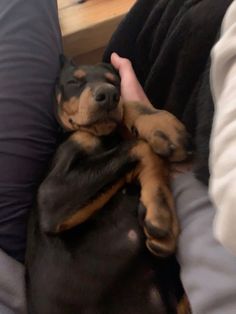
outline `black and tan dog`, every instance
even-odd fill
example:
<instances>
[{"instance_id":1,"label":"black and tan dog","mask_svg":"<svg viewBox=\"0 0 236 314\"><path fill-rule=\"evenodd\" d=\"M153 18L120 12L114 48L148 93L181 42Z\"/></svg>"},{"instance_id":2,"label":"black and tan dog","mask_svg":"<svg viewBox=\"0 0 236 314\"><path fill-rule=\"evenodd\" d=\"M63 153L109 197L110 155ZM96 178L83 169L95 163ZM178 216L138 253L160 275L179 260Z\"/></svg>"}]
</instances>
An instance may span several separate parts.
<instances>
[{"instance_id":1,"label":"black and tan dog","mask_svg":"<svg viewBox=\"0 0 236 314\"><path fill-rule=\"evenodd\" d=\"M67 140L60 146L55 156L51 170L39 189L36 209L32 214L29 225L29 236L27 260L27 285L30 314L134 314L175 313L175 305L168 298L160 279L162 275L157 276L156 259L145 248L145 242L150 252L160 256L168 256L174 252L178 233L178 227L168 180L168 161L180 161L186 159L188 139L184 126L172 115L164 111L158 111L151 106L138 103L123 103L120 97L120 79L112 67L105 64L94 66L77 66L67 61L62 70L57 90L57 116L63 127L71 133ZM143 227L138 224L137 213L139 188L132 182L139 181L140 189L140 199L146 209Z\"/></svg>"}]
</instances>

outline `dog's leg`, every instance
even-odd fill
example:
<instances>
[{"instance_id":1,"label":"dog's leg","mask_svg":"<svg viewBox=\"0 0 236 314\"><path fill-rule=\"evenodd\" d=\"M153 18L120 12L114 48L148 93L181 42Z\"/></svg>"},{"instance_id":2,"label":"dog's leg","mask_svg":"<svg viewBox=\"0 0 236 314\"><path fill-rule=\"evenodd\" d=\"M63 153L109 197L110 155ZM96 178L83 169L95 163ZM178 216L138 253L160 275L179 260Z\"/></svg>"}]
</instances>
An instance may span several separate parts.
<instances>
[{"instance_id":1,"label":"dog's leg","mask_svg":"<svg viewBox=\"0 0 236 314\"><path fill-rule=\"evenodd\" d=\"M142 187L141 200L147 209L147 213L145 221L145 231L147 235L147 244L149 248L157 254L161 255L168 254L174 250L175 244L175 238L177 234L177 225L173 210L172 198L167 186L168 179L163 170L167 168L164 163L152 150L148 144L142 141L136 141L123 143L117 148L107 152L99 152L99 145L92 135L80 133L67 142L63 144L56 158L55 164L51 172L39 189L38 202L39 207L40 223L43 231L49 233L58 233L69 229L85 221L94 213L105 205L126 182L131 182L138 177Z\"/></svg>"},{"instance_id":2,"label":"dog's leg","mask_svg":"<svg viewBox=\"0 0 236 314\"><path fill-rule=\"evenodd\" d=\"M81 208L80 208L73 214L57 226L56 233L59 233L70 229L86 221L87 220L100 209L107 204L112 197L122 188L126 182L125 177L123 177L111 186L106 192L102 193L95 199L88 203L85 207Z\"/></svg>"},{"instance_id":3,"label":"dog's leg","mask_svg":"<svg viewBox=\"0 0 236 314\"><path fill-rule=\"evenodd\" d=\"M183 161L187 156L186 150L188 143L188 136L185 128L183 124L169 112L162 110L158 110L150 105L134 102L124 103L124 122L128 129L138 137L147 141L151 146L154 152L172 161Z\"/></svg>"},{"instance_id":4,"label":"dog's leg","mask_svg":"<svg viewBox=\"0 0 236 314\"><path fill-rule=\"evenodd\" d=\"M191 308L189 302L189 301L186 294L185 294L180 301L177 308L177 314L191 314Z\"/></svg>"},{"instance_id":5,"label":"dog's leg","mask_svg":"<svg viewBox=\"0 0 236 314\"><path fill-rule=\"evenodd\" d=\"M144 222L144 230L147 237L147 248L155 254L159 256L166 256L172 254L176 247L176 242L179 230L176 216L174 210L174 203L172 195L169 189L168 165L158 156L153 152L149 145L140 141L140 144L134 147L130 153L133 154L140 160L140 162L136 170L136 174L141 186L141 201L146 209L146 214Z\"/></svg>"}]
</instances>

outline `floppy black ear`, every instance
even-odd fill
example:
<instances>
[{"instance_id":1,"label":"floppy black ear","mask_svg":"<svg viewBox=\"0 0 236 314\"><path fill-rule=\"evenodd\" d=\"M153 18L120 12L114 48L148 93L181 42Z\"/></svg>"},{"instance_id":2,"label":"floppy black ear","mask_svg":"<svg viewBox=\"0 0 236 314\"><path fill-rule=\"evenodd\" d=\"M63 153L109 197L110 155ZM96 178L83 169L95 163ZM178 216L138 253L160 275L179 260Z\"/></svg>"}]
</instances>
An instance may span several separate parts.
<instances>
[{"instance_id":1,"label":"floppy black ear","mask_svg":"<svg viewBox=\"0 0 236 314\"><path fill-rule=\"evenodd\" d=\"M75 64L73 60L68 58L63 54L60 54L59 59L60 57L60 65L61 69L65 67L65 66L72 65L70 66L75 66Z\"/></svg>"}]
</instances>

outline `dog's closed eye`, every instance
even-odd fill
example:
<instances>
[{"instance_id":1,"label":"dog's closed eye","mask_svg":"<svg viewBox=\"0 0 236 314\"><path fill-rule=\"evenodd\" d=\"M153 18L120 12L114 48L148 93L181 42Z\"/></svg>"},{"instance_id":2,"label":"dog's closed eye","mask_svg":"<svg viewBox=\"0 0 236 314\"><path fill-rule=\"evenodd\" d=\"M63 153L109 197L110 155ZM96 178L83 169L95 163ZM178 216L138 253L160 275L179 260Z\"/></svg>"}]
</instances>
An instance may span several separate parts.
<instances>
[{"instance_id":1,"label":"dog's closed eye","mask_svg":"<svg viewBox=\"0 0 236 314\"><path fill-rule=\"evenodd\" d=\"M78 82L78 80L76 79L72 79L68 81L67 80L67 85L71 85L79 83Z\"/></svg>"}]
</instances>

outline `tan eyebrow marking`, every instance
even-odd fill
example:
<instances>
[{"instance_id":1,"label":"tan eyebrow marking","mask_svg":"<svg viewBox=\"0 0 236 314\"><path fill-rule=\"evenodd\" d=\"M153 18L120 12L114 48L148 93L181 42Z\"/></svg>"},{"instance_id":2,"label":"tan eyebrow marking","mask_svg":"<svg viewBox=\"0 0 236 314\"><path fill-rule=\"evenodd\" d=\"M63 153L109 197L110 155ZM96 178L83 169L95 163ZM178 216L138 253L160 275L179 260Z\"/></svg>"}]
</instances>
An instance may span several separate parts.
<instances>
[{"instance_id":1,"label":"tan eyebrow marking","mask_svg":"<svg viewBox=\"0 0 236 314\"><path fill-rule=\"evenodd\" d=\"M74 73L74 76L79 79L81 79L85 77L87 73L83 70L82 69L78 69L80 70L76 70Z\"/></svg>"},{"instance_id":2,"label":"tan eyebrow marking","mask_svg":"<svg viewBox=\"0 0 236 314\"><path fill-rule=\"evenodd\" d=\"M111 73L110 72L106 72L105 75L105 77L109 80L113 82L117 80L116 79L115 76Z\"/></svg>"}]
</instances>

